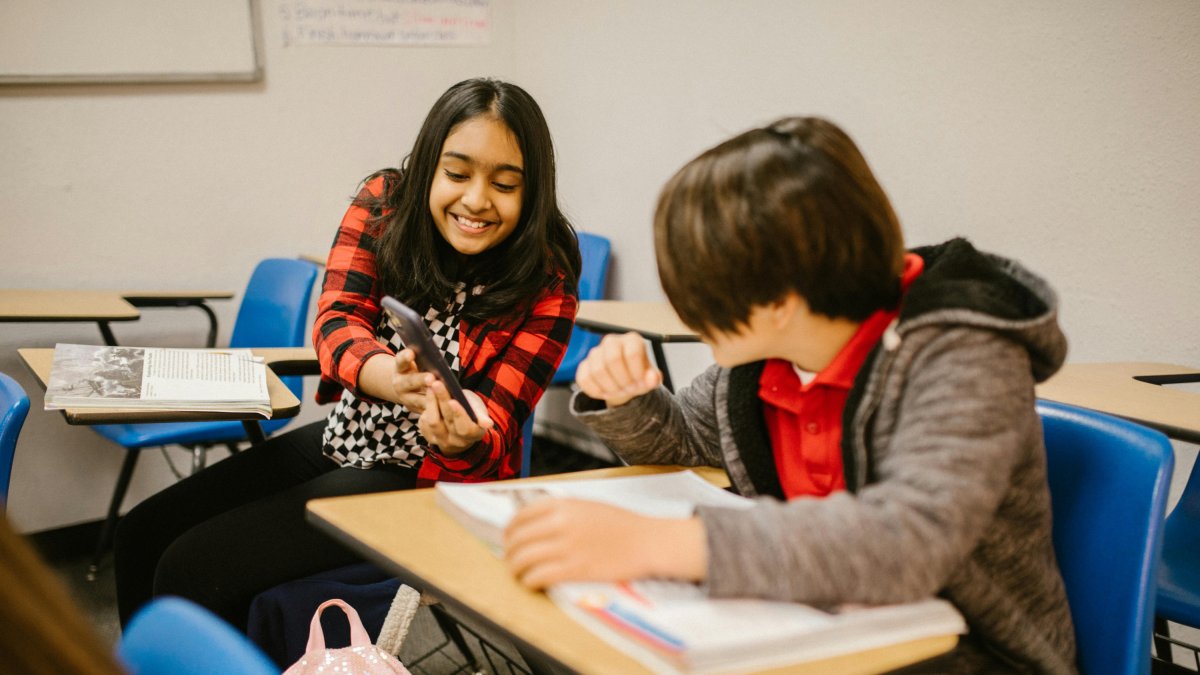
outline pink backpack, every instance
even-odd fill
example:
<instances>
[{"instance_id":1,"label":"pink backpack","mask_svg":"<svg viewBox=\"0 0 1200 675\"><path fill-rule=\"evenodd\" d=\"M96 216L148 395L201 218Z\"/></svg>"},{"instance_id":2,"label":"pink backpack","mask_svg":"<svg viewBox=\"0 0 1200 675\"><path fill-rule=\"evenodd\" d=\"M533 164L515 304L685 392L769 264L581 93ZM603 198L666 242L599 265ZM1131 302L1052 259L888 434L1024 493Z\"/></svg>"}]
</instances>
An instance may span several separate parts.
<instances>
[{"instance_id":1,"label":"pink backpack","mask_svg":"<svg viewBox=\"0 0 1200 675\"><path fill-rule=\"evenodd\" d=\"M341 599L331 599L321 604L315 612L310 625L310 633L305 654L294 664L284 671L283 675L309 675L321 672L340 671L354 673L392 675L411 675L398 658L372 643L356 611ZM332 605L340 607L346 615L350 626L351 645L347 647L331 649L326 648L320 617L323 610Z\"/></svg>"}]
</instances>

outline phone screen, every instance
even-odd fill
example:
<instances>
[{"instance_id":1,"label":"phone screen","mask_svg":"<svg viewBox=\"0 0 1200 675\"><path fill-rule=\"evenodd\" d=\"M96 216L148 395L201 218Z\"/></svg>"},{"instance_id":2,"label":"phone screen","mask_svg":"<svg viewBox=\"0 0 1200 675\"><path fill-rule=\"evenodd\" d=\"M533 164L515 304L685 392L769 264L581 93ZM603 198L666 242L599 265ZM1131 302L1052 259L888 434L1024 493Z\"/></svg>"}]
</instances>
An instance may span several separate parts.
<instances>
[{"instance_id":1,"label":"phone screen","mask_svg":"<svg viewBox=\"0 0 1200 675\"><path fill-rule=\"evenodd\" d=\"M424 322L416 312L398 300L390 296L383 296L381 303L393 326L399 334L406 348L414 351L416 364L420 370L432 373L444 383L451 397L460 403L472 421L479 422L462 388L434 342Z\"/></svg>"}]
</instances>

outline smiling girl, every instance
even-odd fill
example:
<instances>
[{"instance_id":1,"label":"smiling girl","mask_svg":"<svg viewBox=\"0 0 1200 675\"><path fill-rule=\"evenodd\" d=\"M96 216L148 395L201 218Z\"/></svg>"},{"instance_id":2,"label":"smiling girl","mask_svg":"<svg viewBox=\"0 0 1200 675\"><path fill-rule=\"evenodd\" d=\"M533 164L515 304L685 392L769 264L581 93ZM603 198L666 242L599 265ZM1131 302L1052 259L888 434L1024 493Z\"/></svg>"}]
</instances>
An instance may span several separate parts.
<instances>
[{"instance_id":1,"label":"smiling girl","mask_svg":"<svg viewBox=\"0 0 1200 675\"><path fill-rule=\"evenodd\" d=\"M244 630L250 601L257 593L280 583L358 561L356 556L304 522L304 503L313 498L402 489L439 480L482 481L515 477L520 467L522 426L561 361L573 325L580 258L573 229L557 205L553 148L547 124L536 102L521 87L489 79L474 79L455 84L433 105L403 166L370 175L342 221L329 254L313 337L322 370L317 402L338 402L325 421L304 426L223 460L145 500L124 517L118 529L115 554L118 602L122 624L153 595L172 594L193 599ZM431 374L420 371L381 311L380 298L387 293L420 312L474 408L476 423Z\"/></svg>"}]
</instances>

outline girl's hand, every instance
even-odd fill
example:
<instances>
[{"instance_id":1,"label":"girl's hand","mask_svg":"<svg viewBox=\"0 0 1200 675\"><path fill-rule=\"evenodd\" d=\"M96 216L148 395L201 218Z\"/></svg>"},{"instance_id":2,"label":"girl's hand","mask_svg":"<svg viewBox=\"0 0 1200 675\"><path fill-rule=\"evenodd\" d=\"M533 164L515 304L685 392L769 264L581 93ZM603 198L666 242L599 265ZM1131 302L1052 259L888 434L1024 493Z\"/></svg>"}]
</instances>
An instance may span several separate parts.
<instances>
[{"instance_id":1,"label":"girl's hand","mask_svg":"<svg viewBox=\"0 0 1200 675\"><path fill-rule=\"evenodd\" d=\"M395 368L391 376L391 388L394 395L392 401L403 405L411 411L418 414L423 413L426 407L427 395L430 384L436 379L434 375L420 371L415 364L415 356L411 349L404 348L396 354L394 360Z\"/></svg>"},{"instance_id":2,"label":"girl's hand","mask_svg":"<svg viewBox=\"0 0 1200 675\"><path fill-rule=\"evenodd\" d=\"M403 405L411 411L421 414L425 409L429 385L436 379L434 375L418 370L413 352L409 349L404 349L393 355L379 353L372 356L364 364L359 374L358 387L362 392L372 397Z\"/></svg>"},{"instance_id":3,"label":"girl's hand","mask_svg":"<svg viewBox=\"0 0 1200 675\"><path fill-rule=\"evenodd\" d=\"M595 400L605 401L608 407L617 407L636 397L656 389L662 382L662 373L651 363L644 340L639 334L632 332L619 335L609 334L604 336L598 346L592 349L578 367L576 373L576 382L585 394Z\"/></svg>"},{"instance_id":4,"label":"girl's hand","mask_svg":"<svg viewBox=\"0 0 1200 675\"><path fill-rule=\"evenodd\" d=\"M604 503L572 499L543 499L522 507L506 527L504 539L505 560L518 580L527 587L537 590L564 581L616 581L650 577L661 577L697 581L704 579L707 562L707 545L705 531L699 518L669 519L645 516Z\"/></svg>"},{"instance_id":5,"label":"girl's hand","mask_svg":"<svg viewBox=\"0 0 1200 675\"><path fill-rule=\"evenodd\" d=\"M488 415L486 406L480 397L473 391L465 390L466 397L471 404L479 423L473 422L459 402L452 399L444 384L434 377L426 392L423 410L418 421L418 427L423 437L430 443L436 446L443 455L457 455L475 445L494 424Z\"/></svg>"}]
</instances>

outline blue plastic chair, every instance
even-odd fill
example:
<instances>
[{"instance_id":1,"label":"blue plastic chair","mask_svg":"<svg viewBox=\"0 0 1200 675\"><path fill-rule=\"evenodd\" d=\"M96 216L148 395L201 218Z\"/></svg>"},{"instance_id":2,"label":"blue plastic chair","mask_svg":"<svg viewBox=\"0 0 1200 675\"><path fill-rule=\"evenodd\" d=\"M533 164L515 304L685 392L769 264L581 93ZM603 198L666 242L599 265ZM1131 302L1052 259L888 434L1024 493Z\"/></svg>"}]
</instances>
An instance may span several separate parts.
<instances>
[{"instance_id":1,"label":"blue plastic chair","mask_svg":"<svg viewBox=\"0 0 1200 675\"><path fill-rule=\"evenodd\" d=\"M520 477L523 478L530 476L533 438L534 413L531 411L523 427L522 434L522 453L520 473Z\"/></svg>"},{"instance_id":2,"label":"blue plastic chair","mask_svg":"<svg viewBox=\"0 0 1200 675\"><path fill-rule=\"evenodd\" d=\"M1040 400L1036 406L1042 421L1047 453L1048 477L1053 510L1053 535L1055 551L1064 580L1077 638L1079 667L1084 674L1149 673L1155 584L1162 549L1164 516L1174 459L1170 443L1162 433L1099 412Z\"/></svg>"},{"instance_id":3,"label":"blue plastic chair","mask_svg":"<svg viewBox=\"0 0 1200 675\"><path fill-rule=\"evenodd\" d=\"M248 283L234 324L229 348L270 347L298 347L307 344L307 315L318 267L309 262L297 259L272 258L261 261L256 267ZM210 446L224 444L232 451L247 438L246 429L239 420L226 421L97 425L90 428L126 449L126 456L120 471L88 577L93 579L100 560L110 545L117 517L140 452L143 448L173 445L189 446L194 452L193 470L203 467L204 454ZM300 375L280 378L298 398L303 400L303 379ZM289 418L261 422L263 434L269 435L290 422Z\"/></svg>"},{"instance_id":4,"label":"blue plastic chair","mask_svg":"<svg viewBox=\"0 0 1200 675\"><path fill-rule=\"evenodd\" d=\"M609 264L611 247L610 241L602 236L579 231L577 235L582 261L582 267L578 285L578 300L596 300L603 299ZM600 335L575 327L572 332L565 355L551 382L552 385L563 385L573 383L578 365L592 348L599 344Z\"/></svg>"},{"instance_id":5,"label":"blue plastic chair","mask_svg":"<svg viewBox=\"0 0 1200 675\"><path fill-rule=\"evenodd\" d=\"M280 671L264 653L245 636L211 612L185 599L167 596L153 600L136 613L124 631L117 647L117 655L132 675L209 675L215 673L234 675L279 675Z\"/></svg>"},{"instance_id":6,"label":"blue plastic chair","mask_svg":"<svg viewBox=\"0 0 1200 675\"><path fill-rule=\"evenodd\" d=\"M12 377L0 372L0 516L5 513L16 443L29 409L29 401L22 387Z\"/></svg>"},{"instance_id":7,"label":"blue plastic chair","mask_svg":"<svg viewBox=\"0 0 1200 675\"><path fill-rule=\"evenodd\" d=\"M1194 464L1179 500L1166 520L1161 566L1159 571L1156 604L1156 633L1169 638L1168 621L1200 629L1200 460ZM1169 660L1170 649L1167 641L1161 639L1157 645L1159 659ZM1186 645L1195 655L1198 646Z\"/></svg>"}]
</instances>

